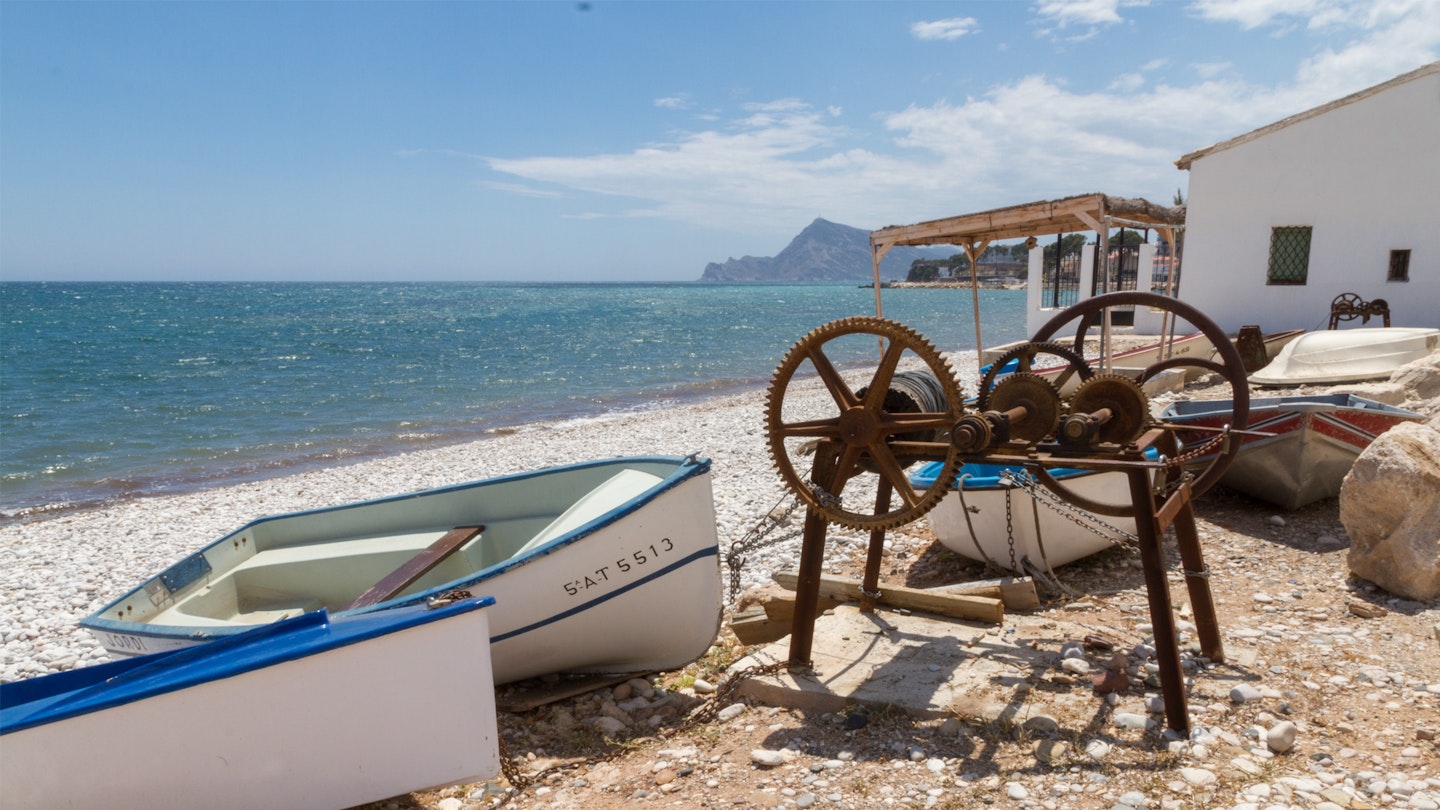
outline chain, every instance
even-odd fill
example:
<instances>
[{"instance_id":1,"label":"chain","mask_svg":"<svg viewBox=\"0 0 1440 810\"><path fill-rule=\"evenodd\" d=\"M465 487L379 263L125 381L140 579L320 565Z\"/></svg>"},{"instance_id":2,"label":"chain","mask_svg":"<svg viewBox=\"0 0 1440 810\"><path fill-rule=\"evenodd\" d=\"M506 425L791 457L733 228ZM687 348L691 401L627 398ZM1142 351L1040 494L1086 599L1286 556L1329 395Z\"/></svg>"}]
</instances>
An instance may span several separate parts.
<instances>
[{"instance_id":1,"label":"chain","mask_svg":"<svg viewBox=\"0 0 1440 810\"><path fill-rule=\"evenodd\" d=\"M702 724L714 721L720 710L731 703L731 698L746 679L777 674L788 667L788 661L779 661L739 671L728 676L718 687L708 702L689 716L686 721L664 736L672 736Z\"/></svg>"},{"instance_id":2,"label":"chain","mask_svg":"<svg viewBox=\"0 0 1440 810\"><path fill-rule=\"evenodd\" d=\"M1046 489L1026 473L1014 474L1008 472L1001 475L1003 479L1024 490L1038 503L1042 503L1086 530L1105 538L1115 545L1125 545L1138 551L1139 545L1139 537L1096 518L1093 514L1074 505ZM1007 520L1009 502L1007 490Z\"/></svg>"},{"instance_id":3,"label":"chain","mask_svg":"<svg viewBox=\"0 0 1440 810\"><path fill-rule=\"evenodd\" d=\"M741 583L741 573L747 560L746 555L759 549L775 545L800 535L800 530L795 528L772 537L768 536L787 522L801 502L788 492L739 540L732 543L725 557L725 563L729 571L730 583L727 602L733 603L739 594ZM789 503L781 510L787 499Z\"/></svg>"},{"instance_id":4,"label":"chain","mask_svg":"<svg viewBox=\"0 0 1440 810\"><path fill-rule=\"evenodd\" d=\"M695 711L682 723L667 731L655 735L655 739L666 740L716 719L721 709L730 704L735 693L746 679L777 674L788 667L788 661L779 661L734 672L725 678L705 704ZM510 755L502 734L497 734L501 771L505 779L518 793L540 782L552 774L587 766L592 766L618 759L629 752L629 748L619 744L603 754L550 766L532 774L524 773L518 760Z\"/></svg>"},{"instance_id":5,"label":"chain","mask_svg":"<svg viewBox=\"0 0 1440 810\"><path fill-rule=\"evenodd\" d=\"M1007 537L1010 562L1010 570L1017 573L1021 570L1017 562L1016 555L1012 508L1011 490L1007 488L1005 492L1006 522Z\"/></svg>"}]
</instances>

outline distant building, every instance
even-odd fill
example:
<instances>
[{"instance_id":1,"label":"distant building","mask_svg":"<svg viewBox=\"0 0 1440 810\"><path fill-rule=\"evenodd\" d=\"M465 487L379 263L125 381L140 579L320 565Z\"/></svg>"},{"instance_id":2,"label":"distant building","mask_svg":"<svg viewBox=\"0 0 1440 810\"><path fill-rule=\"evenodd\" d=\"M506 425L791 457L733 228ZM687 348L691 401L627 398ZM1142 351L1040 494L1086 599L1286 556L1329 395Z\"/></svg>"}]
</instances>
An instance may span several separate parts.
<instances>
[{"instance_id":1,"label":"distant building","mask_svg":"<svg viewBox=\"0 0 1440 810\"><path fill-rule=\"evenodd\" d=\"M1183 298L1230 332L1246 324L1259 324L1266 332L1292 328L1325 329L1333 298L1351 292L1365 300L1386 299L1396 326L1440 326L1440 61L1368 89L1181 157L1175 165L1191 173L1182 264ZM1356 319L1341 327L1363 325Z\"/></svg>"}]
</instances>

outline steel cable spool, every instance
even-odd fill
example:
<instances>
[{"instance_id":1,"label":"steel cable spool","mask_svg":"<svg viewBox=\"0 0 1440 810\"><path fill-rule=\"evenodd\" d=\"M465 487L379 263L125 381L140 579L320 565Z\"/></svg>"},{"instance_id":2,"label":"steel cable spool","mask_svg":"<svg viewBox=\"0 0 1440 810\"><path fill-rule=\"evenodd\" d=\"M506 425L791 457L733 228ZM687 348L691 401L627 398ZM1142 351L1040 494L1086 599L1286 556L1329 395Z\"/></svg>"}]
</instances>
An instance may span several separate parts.
<instances>
[{"instance_id":1,"label":"steel cable spool","mask_svg":"<svg viewBox=\"0 0 1440 810\"><path fill-rule=\"evenodd\" d=\"M891 413L942 413L948 411L948 401L941 383L937 376L927 369L898 372L893 376L884 401L884 408ZM939 428L898 434L893 437L893 441L912 442L931 442L946 441L948 432ZM897 461L904 467L926 458L897 453ZM863 459L860 466L867 471L875 472L874 466ZM868 388L862 388L857 391L857 396L865 398Z\"/></svg>"},{"instance_id":2,"label":"steel cable spool","mask_svg":"<svg viewBox=\"0 0 1440 810\"><path fill-rule=\"evenodd\" d=\"M895 373L886 394L884 406L887 411L897 413L948 412L948 402L942 385L936 375L927 370L914 370ZM915 441L926 442L939 441L943 431L935 429L898 434L894 438L899 441ZM867 395L868 387L862 387L857 392L857 396L862 398Z\"/></svg>"}]
</instances>

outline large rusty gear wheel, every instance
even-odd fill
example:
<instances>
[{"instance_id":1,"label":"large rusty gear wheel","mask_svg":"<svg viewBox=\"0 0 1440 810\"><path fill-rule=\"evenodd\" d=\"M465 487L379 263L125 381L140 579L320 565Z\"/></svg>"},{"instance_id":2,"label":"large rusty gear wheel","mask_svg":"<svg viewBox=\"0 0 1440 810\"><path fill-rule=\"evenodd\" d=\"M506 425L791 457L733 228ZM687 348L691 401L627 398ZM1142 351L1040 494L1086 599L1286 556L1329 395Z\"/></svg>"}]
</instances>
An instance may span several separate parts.
<instances>
[{"instance_id":1,"label":"large rusty gear wheel","mask_svg":"<svg viewBox=\"0 0 1440 810\"><path fill-rule=\"evenodd\" d=\"M942 499L952 485L960 454L948 443L910 443L901 438L922 431L948 431L962 411L962 392L952 369L936 348L915 331L899 323L876 317L853 317L830 322L811 331L791 348L775 371L767 396L766 429L772 460L789 490L828 521L856 529L892 528L919 519ZM945 399L944 412L897 412L886 409L886 399L898 366L908 355L922 360L939 382ZM831 355L842 356L846 345L875 347L877 340L881 347L880 361L864 386L851 386L836 367ZM823 383L831 401L806 413L786 414L792 387L808 368ZM795 460L810 448L835 454L833 482L827 488L811 481ZM923 457L934 458L943 453L942 471L928 488L917 492L903 469L907 462ZM850 486L866 469L877 473L880 486L888 485L899 497L899 504L887 511L878 511L876 493L871 487ZM835 350L827 354L827 343ZM854 391L865 390L863 398Z\"/></svg>"},{"instance_id":2,"label":"large rusty gear wheel","mask_svg":"<svg viewBox=\"0 0 1440 810\"><path fill-rule=\"evenodd\" d=\"M1016 373L1030 373L1036 371L1035 359L1041 355L1053 355L1064 361L1065 366L1051 383L1058 392L1064 393L1066 385L1077 376L1080 382L1087 380L1094 374L1093 370L1080 354L1057 342L1032 341L1009 350L993 361L980 382L977 405L981 411L994 409L989 403L990 393L1003 369L1012 360L1017 361Z\"/></svg>"},{"instance_id":3,"label":"large rusty gear wheel","mask_svg":"<svg viewBox=\"0 0 1440 810\"><path fill-rule=\"evenodd\" d=\"M1032 335L1032 341L1046 341L1077 320L1075 346L1082 346L1088 330L1099 320L1106 309L1125 306L1146 307L1169 312L1189 323L1208 338L1216 350L1217 359L1172 358L1149 365L1136 380L1142 384L1167 368L1195 366L1220 375L1230 388L1232 405L1231 429L1243 430L1248 424L1250 398L1247 377L1240 354L1231 340L1217 324L1194 307L1173 298L1148 292L1126 291L1095 296L1060 312ZM1215 484L1224 473L1240 449L1241 442L1232 440L1190 484L1193 496L1198 497ZM1103 504L1090 501L1065 488L1041 470L1040 481L1062 496L1090 511L1113 516L1134 517L1134 504Z\"/></svg>"},{"instance_id":4,"label":"large rusty gear wheel","mask_svg":"<svg viewBox=\"0 0 1440 810\"><path fill-rule=\"evenodd\" d=\"M1009 421L1009 438L1033 445L1054 434L1060 420L1062 405L1060 394L1054 385L1044 378L1032 373L1019 371L1002 378L989 393L988 400L989 410L1004 412L1022 406L1029 412L1023 419Z\"/></svg>"},{"instance_id":5,"label":"large rusty gear wheel","mask_svg":"<svg viewBox=\"0 0 1440 810\"><path fill-rule=\"evenodd\" d=\"M1082 383L1068 401L1070 413L1062 430L1061 443L1073 438L1072 429L1078 434L1088 415L1103 409L1109 413L1109 419L1084 432L1100 444L1125 445L1141 437L1149 420L1149 402L1140 385L1130 378L1116 374L1100 374Z\"/></svg>"}]
</instances>

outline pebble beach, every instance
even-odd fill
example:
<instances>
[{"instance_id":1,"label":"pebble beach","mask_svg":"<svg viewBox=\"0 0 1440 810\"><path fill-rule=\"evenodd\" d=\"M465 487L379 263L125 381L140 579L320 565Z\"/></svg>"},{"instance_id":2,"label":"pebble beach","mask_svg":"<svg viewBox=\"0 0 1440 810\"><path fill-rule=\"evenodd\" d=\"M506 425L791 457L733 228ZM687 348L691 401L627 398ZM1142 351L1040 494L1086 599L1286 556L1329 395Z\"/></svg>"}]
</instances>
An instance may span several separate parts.
<instances>
[{"instance_id":1,"label":"pebble beach","mask_svg":"<svg viewBox=\"0 0 1440 810\"><path fill-rule=\"evenodd\" d=\"M159 570L254 518L387 496L590 459L637 455L700 455L711 459L719 535L723 545L738 537L779 501L783 490L766 451L763 415L764 392L757 391L667 408L553 423L538 423L495 432L488 438L189 494L139 498L88 510L33 516L0 524L0 634L4 644L0 681L13 681L107 659L105 652L76 622Z\"/></svg>"},{"instance_id":2,"label":"pebble beach","mask_svg":"<svg viewBox=\"0 0 1440 810\"><path fill-rule=\"evenodd\" d=\"M1065 638L1052 639L1059 661L1052 671L1014 673L1041 709L1021 726L976 716L924 722L887 712L857 726L849 715L814 715L737 700L703 727L679 730L685 709L703 701L726 673L699 662L684 673L663 673L500 719L509 749L529 772L567 761L579 764L516 793L501 780L390 799L372 805L386 810L509 807L620 808L640 803L669 807L962 807L1283 810L1440 809L1440 612L1436 605L1405 602L1346 575L1345 534L1333 499L1285 515L1232 494L1215 492L1199 508L1201 539L1212 567L1226 645L1244 665L1218 669L1186 652L1194 730L1187 738L1163 730L1155 689L1098 696L1085 677L1104 663L1095 653L1061 656ZM478 440L189 494L141 498L87 510L34 515L0 525L0 679L11 681L103 661L107 655L76 622L157 570L256 516L362 500L591 458L644 454L699 454L712 459L718 530L723 551L780 502L784 491L766 450L762 390L657 410L507 429ZM1106 630L1144 673L1148 619L1137 560L1117 550L1069 567L1068 583L1088 597L1048 601L1042 612ZM921 523L891 533L884 568L887 580L922 585L955 572ZM740 577L743 590L758 587L799 559L797 539L752 554ZM833 531L826 572L853 576L866 544L860 533ZM745 652L726 629L716 644L717 660L733 661ZM606 738L630 740L622 756L587 761L616 751ZM973 367L973 354L950 356L956 369ZM1349 607L1359 602L1374 608L1365 616Z\"/></svg>"}]
</instances>

